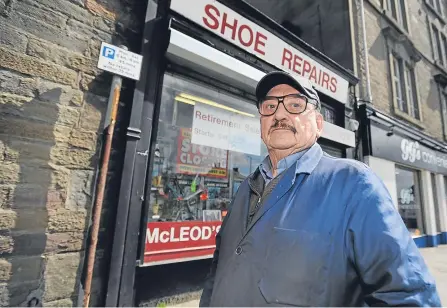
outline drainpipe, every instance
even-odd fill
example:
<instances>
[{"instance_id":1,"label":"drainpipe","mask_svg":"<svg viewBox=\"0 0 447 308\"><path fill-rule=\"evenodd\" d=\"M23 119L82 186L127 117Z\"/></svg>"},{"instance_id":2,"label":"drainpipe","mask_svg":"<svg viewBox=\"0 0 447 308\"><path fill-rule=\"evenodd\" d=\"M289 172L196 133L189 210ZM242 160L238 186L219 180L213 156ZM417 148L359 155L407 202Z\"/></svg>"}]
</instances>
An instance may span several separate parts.
<instances>
[{"instance_id":1,"label":"drainpipe","mask_svg":"<svg viewBox=\"0 0 447 308\"><path fill-rule=\"evenodd\" d=\"M372 103L371 85L370 82L369 64L368 53L367 45L366 32L365 20L364 11L364 0L360 0L360 6L362 34L362 41L364 57L365 64L366 84L366 92L367 102Z\"/></svg>"}]
</instances>

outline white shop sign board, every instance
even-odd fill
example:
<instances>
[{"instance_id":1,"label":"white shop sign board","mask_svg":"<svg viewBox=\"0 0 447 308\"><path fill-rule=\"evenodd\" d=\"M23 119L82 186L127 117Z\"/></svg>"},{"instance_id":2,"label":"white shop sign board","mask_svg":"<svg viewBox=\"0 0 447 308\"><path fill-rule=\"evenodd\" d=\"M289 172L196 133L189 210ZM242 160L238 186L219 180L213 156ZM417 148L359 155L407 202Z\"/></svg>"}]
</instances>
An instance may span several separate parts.
<instances>
[{"instance_id":1,"label":"white shop sign board","mask_svg":"<svg viewBox=\"0 0 447 308\"><path fill-rule=\"evenodd\" d=\"M102 70L107 71L111 73L135 80L139 80L141 71L142 61L143 57L140 55L110 44L102 42L97 67Z\"/></svg>"},{"instance_id":2,"label":"white shop sign board","mask_svg":"<svg viewBox=\"0 0 447 308\"><path fill-rule=\"evenodd\" d=\"M189 19L199 25L233 44L280 69L288 72L303 82L309 82L319 91L331 97L344 104L348 101L348 90L349 84L348 80L337 74L331 69L315 60L268 31L215 0L195 0L191 1L183 0L171 0L171 9ZM190 2L194 2L193 6Z\"/></svg>"},{"instance_id":3,"label":"white shop sign board","mask_svg":"<svg viewBox=\"0 0 447 308\"><path fill-rule=\"evenodd\" d=\"M191 143L227 150L260 156L261 154L260 122L259 118L251 117L217 108L203 104L196 103L194 107L194 112Z\"/></svg>"}]
</instances>

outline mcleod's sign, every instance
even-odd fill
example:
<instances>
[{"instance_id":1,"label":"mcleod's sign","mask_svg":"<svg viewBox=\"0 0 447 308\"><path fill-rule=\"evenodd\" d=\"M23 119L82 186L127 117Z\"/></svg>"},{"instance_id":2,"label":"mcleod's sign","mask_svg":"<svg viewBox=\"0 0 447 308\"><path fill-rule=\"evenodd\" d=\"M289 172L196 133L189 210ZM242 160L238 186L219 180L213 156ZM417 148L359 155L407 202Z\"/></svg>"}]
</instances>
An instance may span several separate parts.
<instances>
[{"instance_id":1,"label":"mcleod's sign","mask_svg":"<svg viewBox=\"0 0 447 308\"><path fill-rule=\"evenodd\" d=\"M214 0L196 0L192 1L182 0L171 0L171 9L198 24L208 30L246 51L271 64L300 78L306 79L319 91L343 103L347 103L349 82L347 80L336 74L331 70L300 51L265 29L254 23L222 4Z\"/></svg>"}]
</instances>

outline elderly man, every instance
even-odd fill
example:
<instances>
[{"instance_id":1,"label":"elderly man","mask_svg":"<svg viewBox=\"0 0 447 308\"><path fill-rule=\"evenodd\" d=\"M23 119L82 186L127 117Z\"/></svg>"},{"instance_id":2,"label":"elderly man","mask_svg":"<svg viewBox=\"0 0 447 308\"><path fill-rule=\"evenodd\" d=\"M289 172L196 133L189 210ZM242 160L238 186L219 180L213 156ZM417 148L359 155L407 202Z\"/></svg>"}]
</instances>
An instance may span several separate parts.
<instances>
[{"instance_id":1,"label":"elderly man","mask_svg":"<svg viewBox=\"0 0 447 308\"><path fill-rule=\"evenodd\" d=\"M240 186L216 239L216 248L209 278L206 283L201 300L200 306L366 306L441 306L435 284L413 240L396 209L388 192L381 180L365 165L356 161L331 157L324 153L316 141L321 135L324 120L319 112L320 102L318 95L312 87L283 72L273 72L266 75L258 84L256 91L259 112L261 116L261 136L269 154L253 174Z\"/></svg>"}]
</instances>

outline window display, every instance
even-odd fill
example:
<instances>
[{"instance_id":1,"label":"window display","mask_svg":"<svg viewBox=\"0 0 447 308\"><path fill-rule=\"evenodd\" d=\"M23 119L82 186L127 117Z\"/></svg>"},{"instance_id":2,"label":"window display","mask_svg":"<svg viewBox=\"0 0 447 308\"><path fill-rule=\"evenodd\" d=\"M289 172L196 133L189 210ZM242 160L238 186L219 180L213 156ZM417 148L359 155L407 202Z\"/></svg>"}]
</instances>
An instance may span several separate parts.
<instances>
[{"instance_id":1,"label":"window display","mask_svg":"<svg viewBox=\"0 0 447 308\"><path fill-rule=\"evenodd\" d=\"M424 234L422 211L422 205L419 187L419 175L418 171L413 170L400 166L396 166L396 181L398 197L398 210L405 224L411 233L416 236Z\"/></svg>"},{"instance_id":2,"label":"window display","mask_svg":"<svg viewBox=\"0 0 447 308\"><path fill-rule=\"evenodd\" d=\"M166 74L164 80L153 170L150 191L148 225L146 237L145 264L174 262L210 257L214 249L214 237L233 197L242 181L258 166L267 154L267 150L261 141L259 116L255 103L199 83L188 80L182 77Z\"/></svg>"}]
</instances>

